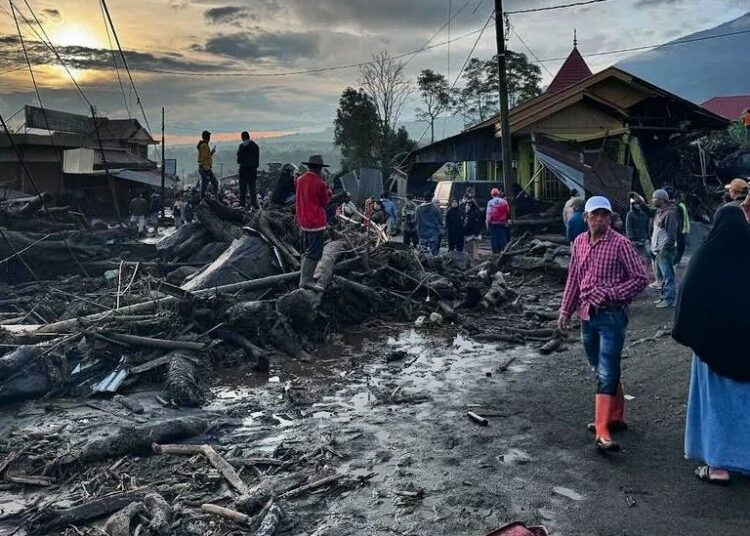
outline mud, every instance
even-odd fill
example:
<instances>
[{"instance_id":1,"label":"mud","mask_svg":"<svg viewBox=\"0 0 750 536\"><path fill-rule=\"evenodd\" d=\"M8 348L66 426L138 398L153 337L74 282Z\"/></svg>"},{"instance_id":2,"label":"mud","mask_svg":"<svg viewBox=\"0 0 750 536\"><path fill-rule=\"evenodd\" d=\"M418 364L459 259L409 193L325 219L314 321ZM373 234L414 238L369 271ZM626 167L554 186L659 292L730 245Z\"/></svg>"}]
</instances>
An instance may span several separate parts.
<instances>
[{"instance_id":1,"label":"mud","mask_svg":"<svg viewBox=\"0 0 750 536\"><path fill-rule=\"evenodd\" d=\"M593 411L593 382L579 346L572 336L565 351L542 357L534 348L476 343L450 325L423 327L375 323L336 336L309 361L282 362L264 376L248 368L217 371L210 404L199 410L164 408L148 389L129 394L147 408L142 419L196 414L209 415L217 426L191 443L211 442L251 485L260 477L273 480L277 492L323 475L346 474L350 483L283 501L287 517L277 535L483 535L514 520L545 525L557 536L601 536L750 533L750 485L739 476L728 489L706 486L691 476L695 462L683 461L681 443L690 354L664 336L646 344L629 345L624 368L631 429L620 437L626 451L605 457L595 452L585 426ZM82 485L92 495L118 486L115 475L137 485L184 487L187 500L197 504L227 498L227 491L200 459L148 455L128 457L111 476L101 471L118 460L109 460L49 489L0 485L0 535L11 534L20 524L13 516L52 498L58 507L75 502ZM29 448L37 450L40 465L133 418L122 407L104 398L94 402L110 412L88 406L80 399L16 404L0 417L0 429L9 446L24 438L37 438ZM669 325L671 312L653 310L646 295L633 309L630 342L652 336ZM466 416L468 410L488 418L489 426L481 427ZM247 461L256 458L279 459L280 465L256 466Z\"/></svg>"}]
</instances>

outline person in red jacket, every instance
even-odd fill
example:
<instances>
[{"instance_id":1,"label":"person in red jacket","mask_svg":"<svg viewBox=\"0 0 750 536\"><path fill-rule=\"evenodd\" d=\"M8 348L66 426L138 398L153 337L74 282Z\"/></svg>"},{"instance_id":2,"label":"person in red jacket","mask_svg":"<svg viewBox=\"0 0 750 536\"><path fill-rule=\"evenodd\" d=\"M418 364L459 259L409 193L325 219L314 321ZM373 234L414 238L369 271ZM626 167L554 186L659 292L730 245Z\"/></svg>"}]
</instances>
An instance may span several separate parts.
<instances>
[{"instance_id":1,"label":"person in red jacket","mask_svg":"<svg viewBox=\"0 0 750 536\"><path fill-rule=\"evenodd\" d=\"M332 192L323 178L322 172L324 167L330 167L325 164L321 155L312 155L307 162L301 163L308 167L308 171L296 179L296 218L302 233L304 250L300 272L300 288L318 291L325 290L314 282L315 269L322 256L325 239L325 233L327 224L326 209L332 198Z\"/></svg>"}]
</instances>

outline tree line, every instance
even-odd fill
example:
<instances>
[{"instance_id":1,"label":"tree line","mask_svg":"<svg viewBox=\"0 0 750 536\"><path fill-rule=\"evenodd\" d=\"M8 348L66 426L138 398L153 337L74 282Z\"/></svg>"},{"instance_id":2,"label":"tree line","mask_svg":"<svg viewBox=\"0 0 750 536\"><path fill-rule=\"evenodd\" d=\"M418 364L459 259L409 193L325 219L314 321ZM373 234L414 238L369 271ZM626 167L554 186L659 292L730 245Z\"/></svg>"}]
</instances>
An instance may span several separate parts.
<instances>
[{"instance_id":1,"label":"tree line","mask_svg":"<svg viewBox=\"0 0 750 536\"><path fill-rule=\"evenodd\" d=\"M499 112L497 56L488 59L470 58L461 75L460 84L451 85L445 75L430 69L421 70L414 85L405 74L406 63L393 58L385 51L373 56L372 61L360 68L358 88L348 87L342 93L334 122L334 140L342 155L342 169L349 170L370 167L380 168L386 177L391 167L403 160L416 145L403 126L397 127L402 110L416 92L420 105L415 109L417 119L429 125L431 143L435 141L434 128L439 117L460 115L467 127L491 118ZM541 71L538 65L529 62L525 54L508 51L506 57L509 105L513 107L541 94Z\"/></svg>"}]
</instances>

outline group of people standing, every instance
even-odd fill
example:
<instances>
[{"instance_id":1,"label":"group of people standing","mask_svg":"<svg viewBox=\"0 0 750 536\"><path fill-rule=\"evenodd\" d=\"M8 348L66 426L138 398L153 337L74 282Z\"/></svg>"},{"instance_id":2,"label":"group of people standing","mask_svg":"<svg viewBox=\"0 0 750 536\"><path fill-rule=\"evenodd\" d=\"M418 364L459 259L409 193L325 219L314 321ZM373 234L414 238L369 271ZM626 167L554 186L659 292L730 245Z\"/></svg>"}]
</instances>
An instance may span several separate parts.
<instances>
[{"instance_id":1,"label":"group of people standing","mask_svg":"<svg viewBox=\"0 0 750 536\"><path fill-rule=\"evenodd\" d=\"M444 217L438 200L430 191L424 195L424 201L418 206L410 193L401 210L401 219L403 223L404 244L419 246L432 255L438 255L443 237L447 239L448 251L465 251L472 262L478 259L479 243L485 230L489 233L492 252L497 253L503 250L509 238L511 219L510 206L498 188L492 188L491 197L484 213L480 207L473 189L468 189L462 200L452 199Z\"/></svg>"},{"instance_id":2,"label":"group of people standing","mask_svg":"<svg viewBox=\"0 0 750 536\"><path fill-rule=\"evenodd\" d=\"M238 148L236 161L238 166L240 193L240 206L246 206L248 198L251 207L258 208L257 181L257 174L260 163L260 153L258 144L251 139L248 130L240 133L241 142ZM217 195L219 188L218 181L213 171L213 159L217 147L210 148L211 133L206 130L201 133L201 139L196 146L198 155L197 160L200 179L200 194L202 199L210 191Z\"/></svg>"},{"instance_id":3,"label":"group of people standing","mask_svg":"<svg viewBox=\"0 0 750 536\"><path fill-rule=\"evenodd\" d=\"M625 414L625 394L621 379L621 360L628 322L628 305L648 285L648 277L640 246L647 241L662 277L661 303L676 303L673 338L693 351L684 443L685 458L701 461L694 474L702 481L725 486L730 482L730 472L750 473L750 458L747 446L750 442L750 356L746 342L745 296L731 285L745 278L750 268L750 200L747 196L747 182L736 178L727 188L728 202L716 212L712 228L704 243L693 253L678 293L672 280L675 265L683 251L678 236L689 231L687 210L680 207L685 201L663 189L654 191L652 209L641 196L632 196L627 237L612 228L613 209L606 198L594 195L584 203L582 214L587 228L573 239L568 276L559 313L558 328L563 331L568 330L572 314L577 313L581 320L581 337L588 362L596 373L595 418L588 428L594 435L596 448L605 452L621 450L611 435L627 429ZM650 235L643 230L653 216Z\"/></svg>"}]
</instances>

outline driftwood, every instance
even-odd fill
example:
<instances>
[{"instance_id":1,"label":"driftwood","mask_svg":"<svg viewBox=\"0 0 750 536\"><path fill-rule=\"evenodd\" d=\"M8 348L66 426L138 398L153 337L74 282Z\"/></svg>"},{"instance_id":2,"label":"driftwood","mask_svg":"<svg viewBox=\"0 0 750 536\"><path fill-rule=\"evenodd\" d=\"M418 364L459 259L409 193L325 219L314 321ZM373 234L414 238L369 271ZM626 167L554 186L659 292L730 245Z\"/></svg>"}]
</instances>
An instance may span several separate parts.
<instances>
[{"instance_id":1,"label":"driftwood","mask_svg":"<svg viewBox=\"0 0 750 536\"><path fill-rule=\"evenodd\" d=\"M229 463L209 445L159 444L154 443L152 446L153 451L158 454L176 455L183 456L192 456L200 454L206 457L213 467L217 469L232 487L242 495L249 495L251 491Z\"/></svg>"},{"instance_id":2,"label":"driftwood","mask_svg":"<svg viewBox=\"0 0 750 536\"><path fill-rule=\"evenodd\" d=\"M132 503L140 501L146 496L147 490L136 490L123 493L118 493L93 500L74 507L62 510L51 510L44 517L45 521L40 531L46 533L58 528L70 525L76 525L111 514L120 510Z\"/></svg>"},{"instance_id":3,"label":"driftwood","mask_svg":"<svg viewBox=\"0 0 750 536\"><path fill-rule=\"evenodd\" d=\"M147 512L145 505L139 501L127 505L126 507L112 515L105 524L104 529L105 533L110 536L131 536L131 526L134 522L135 517L137 522L138 515L145 515Z\"/></svg>"},{"instance_id":4,"label":"driftwood","mask_svg":"<svg viewBox=\"0 0 750 536\"><path fill-rule=\"evenodd\" d=\"M251 516L242 513L235 510L211 504L201 504L201 510L206 513L222 517L240 525L248 525L251 519Z\"/></svg>"},{"instance_id":5,"label":"driftwood","mask_svg":"<svg viewBox=\"0 0 750 536\"><path fill-rule=\"evenodd\" d=\"M186 350L199 352L205 349L204 344L187 341L176 341L137 336L111 332L103 332L107 337L120 342L135 346L168 350Z\"/></svg>"},{"instance_id":6,"label":"driftwood","mask_svg":"<svg viewBox=\"0 0 750 536\"><path fill-rule=\"evenodd\" d=\"M208 379L210 370L205 362L197 356L184 351L175 351L169 354L170 358L164 389L169 399L179 406L196 407L201 405L208 399Z\"/></svg>"},{"instance_id":7,"label":"driftwood","mask_svg":"<svg viewBox=\"0 0 750 536\"><path fill-rule=\"evenodd\" d=\"M70 461L88 462L121 456L132 453L150 450L153 444L166 440L178 439L198 435L206 431L208 427L208 420L197 417L183 417L179 418L151 422L140 426L127 425L120 428L113 434L109 436L92 440L87 443L77 455L73 455L71 459L64 459L62 463Z\"/></svg>"},{"instance_id":8,"label":"driftwood","mask_svg":"<svg viewBox=\"0 0 750 536\"><path fill-rule=\"evenodd\" d=\"M216 240L230 242L241 236L241 229L218 217L216 213L205 203L201 203L196 207L195 212L197 218L203 225L210 235Z\"/></svg>"}]
</instances>

